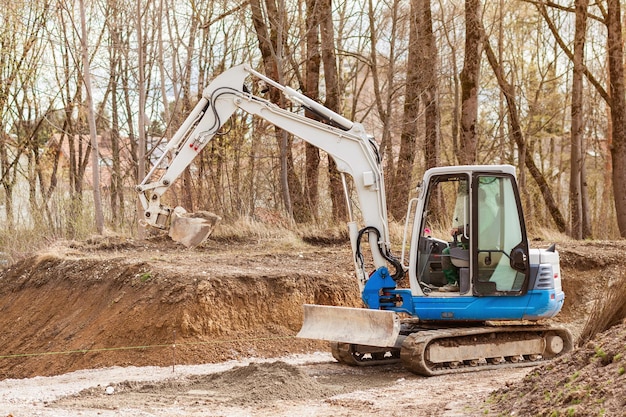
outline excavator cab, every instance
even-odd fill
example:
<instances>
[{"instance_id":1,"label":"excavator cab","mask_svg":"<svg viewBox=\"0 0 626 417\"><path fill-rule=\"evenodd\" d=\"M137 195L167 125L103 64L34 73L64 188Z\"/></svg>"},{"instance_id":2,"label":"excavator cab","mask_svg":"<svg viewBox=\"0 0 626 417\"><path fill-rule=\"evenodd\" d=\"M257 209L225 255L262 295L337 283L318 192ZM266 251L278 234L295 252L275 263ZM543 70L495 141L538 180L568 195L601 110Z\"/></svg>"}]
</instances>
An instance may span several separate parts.
<instances>
[{"instance_id":1,"label":"excavator cab","mask_svg":"<svg viewBox=\"0 0 626 417\"><path fill-rule=\"evenodd\" d=\"M525 320L538 320L552 317L560 311L564 300L557 252L549 249L529 249L519 192L516 183L514 166L465 166L432 168L425 173L415 210L408 271L411 297L402 289L395 290L402 299L401 308L424 320L440 321Z\"/></svg>"},{"instance_id":2,"label":"excavator cab","mask_svg":"<svg viewBox=\"0 0 626 417\"><path fill-rule=\"evenodd\" d=\"M415 232L418 236L414 274L421 289L428 295L440 295L441 289L452 284L459 290L451 291L451 295L521 295L527 290L530 269L528 262L529 248L514 175L502 172L449 172L445 169L440 173L434 173L427 178L427 186L423 193L423 209L417 211L419 218Z\"/></svg>"}]
</instances>

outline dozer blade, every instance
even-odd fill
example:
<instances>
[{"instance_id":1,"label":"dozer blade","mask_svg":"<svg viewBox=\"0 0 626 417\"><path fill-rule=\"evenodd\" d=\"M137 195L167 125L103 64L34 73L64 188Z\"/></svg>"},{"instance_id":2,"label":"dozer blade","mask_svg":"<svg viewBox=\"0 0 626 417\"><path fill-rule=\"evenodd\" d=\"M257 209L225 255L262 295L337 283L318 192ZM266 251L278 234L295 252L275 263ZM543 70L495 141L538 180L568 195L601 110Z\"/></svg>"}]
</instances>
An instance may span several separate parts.
<instances>
[{"instance_id":1,"label":"dozer blade","mask_svg":"<svg viewBox=\"0 0 626 417\"><path fill-rule=\"evenodd\" d=\"M170 221L170 226L168 235L175 241L181 243L187 247L195 247L202 243L209 235L215 226L222 218L210 212L202 211L191 213L187 213L185 209L179 206L173 210Z\"/></svg>"},{"instance_id":2,"label":"dozer blade","mask_svg":"<svg viewBox=\"0 0 626 417\"><path fill-rule=\"evenodd\" d=\"M400 320L396 313L389 311L331 306L327 306L304 304L304 321L301 329L297 337L371 346L386 347L395 347L400 330Z\"/></svg>"}]
</instances>

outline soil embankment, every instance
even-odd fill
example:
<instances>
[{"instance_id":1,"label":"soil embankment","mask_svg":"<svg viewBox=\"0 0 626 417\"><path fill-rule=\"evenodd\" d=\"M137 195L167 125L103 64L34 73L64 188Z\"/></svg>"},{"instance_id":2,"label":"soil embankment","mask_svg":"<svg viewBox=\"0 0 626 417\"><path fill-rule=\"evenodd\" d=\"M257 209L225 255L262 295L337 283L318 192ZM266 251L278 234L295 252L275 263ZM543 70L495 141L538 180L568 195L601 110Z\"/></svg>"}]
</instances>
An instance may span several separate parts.
<instances>
[{"instance_id":1,"label":"soil embankment","mask_svg":"<svg viewBox=\"0 0 626 417\"><path fill-rule=\"evenodd\" d=\"M78 369L118 365L161 365L214 362L251 356L273 356L326 348L321 342L293 339L302 322L302 303L358 305L356 284L352 278L348 251L339 247L325 248L305 247L301 250L283 250L266 245L210 243L198 249L187 250L168 242L138 242L107 239L99 242L75 243L58 246L13 265L0 274L0 341L1 351L0 378L17 378L64 373Z\"/></svg>"}]
</instances>

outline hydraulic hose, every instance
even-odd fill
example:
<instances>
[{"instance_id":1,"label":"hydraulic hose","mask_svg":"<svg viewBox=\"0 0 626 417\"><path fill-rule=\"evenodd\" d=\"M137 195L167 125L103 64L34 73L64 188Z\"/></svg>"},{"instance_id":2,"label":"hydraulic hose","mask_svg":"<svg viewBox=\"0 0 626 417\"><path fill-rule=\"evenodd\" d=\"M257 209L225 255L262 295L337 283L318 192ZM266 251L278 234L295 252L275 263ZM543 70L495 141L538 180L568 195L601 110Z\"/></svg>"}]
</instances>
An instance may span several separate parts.
<instances>
[{"instance_id":1,"label":"hydraulic hose","mask_svg":"<svg viewBox=\"0 0 626 417\"><path fill-rule=\"evenodd\" d=\"M355 255L360 265L365 264L361 250L361 240L364 233L373 232L377 235L378 245L378 249L381 255L386 260L394 267L394 274L391 276L394 281L397 281L404 277L405 273L403 266L399 260L387 251L380 239L381 235L380 231L376 227L368 226L359 231L356 244L356 251Z\"/></svg>"}]
</instances>

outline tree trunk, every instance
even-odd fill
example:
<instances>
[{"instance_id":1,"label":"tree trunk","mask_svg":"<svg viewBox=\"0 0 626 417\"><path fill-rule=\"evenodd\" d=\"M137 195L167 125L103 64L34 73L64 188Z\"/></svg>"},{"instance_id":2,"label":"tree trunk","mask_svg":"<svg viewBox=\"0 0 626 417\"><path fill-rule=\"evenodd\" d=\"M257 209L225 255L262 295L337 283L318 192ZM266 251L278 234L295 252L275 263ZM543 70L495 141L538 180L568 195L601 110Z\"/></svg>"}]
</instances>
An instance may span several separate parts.
<instances>
[{"instance_id":1,"label":"tree trunk","mask_svg":"<svg viewBox=\"0 0 626 417\"><path fill-rule=\"evenodd\" d=\"M437 76L438 66L438 59L437 48L432 26L432 15L431 11L430 0L423 0L419 2L421 7L419 11L420 15L418 30L418 36L421 46L419 50L424 56L418 60L423 64L420 74L420 89L423 93L423 97L422 101L424 106L425 114L424 120L425 124L424 129L425 137L424 142L425 170L439 165L440 141L440 124L439 93Z\"/></svg>"},{"instance_id":2,"label":"tree trunk","mask_svg":"<svg viewBox=\"0 0 626 417\"><path fill-rule=\"evenodd\" d=\"M145 78L145 64L143 30L141 1L137 1L137 11L136 22L138 45L138 82L139 98L138 121L138 130L137 177L141 182L146 174L145 158L146 146L145 113L146 101ZM139 238L143 238L145 229L138 223L137 232ZM141 213L143 208L139 202L137 202L138 213ZM188 209L193 210L193 207L185 207Z\"/></svg>"},{"instance_id":3,"label":"tree trunk","mask_svg":"<svg viewBox=\"0 0 626 417\"><path fill-rule=\"evenodd\" d=\"M584 47L586 31L586 16L588 4L588 0L576 0L576 19L574 43L573 75L572 80L571 124L570 145L570 188L569 192L570 200L570 235L575 239L583 239L583 233L582 184L583 161L582 154L582 141L584 130L583 111L583 72L582 68L584 56Z\"/></svg>"},{"instance_id":4,"label":"tree trunk","mask_svg":"<svg viewBox=\"0 0 626 417\"><path fill-rule=\"evenodd\" d=\"M252 20L257 37L259 50L260 50L265 73L268 77L274 80L280 80L279 75L279 71L277 59L275 59L275 46L276 38L274 34L271 40L270 35L271 29L265 19L260 0L250 0L249 2L252 15ZM293 218L293 206L291 200L289 186L287 167L286 152L287 140L283 136L280 129L275 128L275 133L280 153L280 174L281 192L285 209L289 218ZM280 105L280 93L275 88L269 87L269 100Z\"/></svg>"},{"instance_id":5,"label":"tree trunk","mask_svg":"<svg viewBox=\"0 0 626 417\"><path fill-rule=\"evenodd\" d=\"M16 181L12 180L15 171L10 169L13 165L9 160L9 151L8 153L9 145L8 140L9 136L5 132L0 132L0 182L2 185L4 192L4 200L6 219L6 225L8 230L14 230L15 222L13 211L13 187Z\"/></svg>"},{"instance_id":6,"label":"tree trunk","mask_svg":"<svg viewBox=\"0 0 626 417\"><path fill-rule=\"evenodd\" d=\"M477 157L477 136L476 127L478 111L478 99L479 77L481 54L481 36L480 32L481 6L480 0L465 0L465 22L466 30L464 66L460 74L461 90L461 122L460 149L459 160L461 164L475 164Z\"/></svg>"},{"instance_id":7,"label":"tree trunk","mask_svg":"<svg viewBox=\"0 0 626 417\"><path fill-rule=\"evenodd\" d=\"M104 219L100 189L99 150L97 137L91 81L89 56L87 42L87 38L86 17L84 0L79 0L81 27L81 46L83 69L83 80L86 91L87 115L90 135L91 151L93 191L95 218L96 227L98 234L102 234L104 230Z\"/></svg>"},{"instance_id":8,"label":"tree trunk","mask_svg":"<svg viewBox=\"0 0 626 417\"><path fill-rule=\"evenodd\" d=\"M319 27L319 0L306 0L306 6L307 10L306 19L306 51L307 55L304 94L317 101L319 100L319 82L321 65ZM306 142L305 147L306 156L305 167L306 174L305 183L305 194L307 198L310 209L314 218L318 218L319 190L319 175L320 153L318 148ZM316 115L308 110L305 110L305 115L316 120L318 119Z\"/></svg>"},{"instance_id":9,"label":"tree trunk","mask_svg":"<svg viewBox=\"0 0 626 417\"><path fill-rule=\"evenodd\" d=\"M332 0L321 0L320 5L320 27L322 47L322 56L326 88L326 95L325 106L337 113L342 113L340 107L340 98L341 94L339 90L338 72L336 63L334 31L332 17ZM343 184L340 173L337 170L335 161L328 155L328 169L330 189L330 194L332 206L332 216L334 221L347 220L348 214L347 207L347 203L344 196Z\"/></svg>"},{"instance_id":10,"label":"tree trunk","mask_svg":"<svg viewBox=\"0 0 626 417\"><path fill-rule=\"evenodd\" d=\"M111 185L110 193L111 195L111 202L112 221L115 226L121 225L124 221L124 194L123 179L121 167L120 142L120 127L118 101L118 82L120 59L120 54L118 50L119 45L118 41L120 37L117 31L113 30L111 35L112 37L112 48L110 60L111 82L111 142L112 162Z\"/></svg>"},{"instance_id":11,"label":"tree trunk","mask_svg":"<svg viewBox=\"0 0 626 417\"><path fill-rule=\"evenodd\" d=\"M510 145L507 140L505 131L506 121L505 100L504 95L500 91L498 102L498 113L500 116L500 120L498 130L500 153L500 163L505 163L505 161L513 162L514 152L510 151L507 159L507 146L515 146L511 141ZM498 62L502 62L504 49L504 12L505 0L499 0L498 13L498 37L497 41L498 53Z\"/></svg>"},{"instance_id":12,"label":"tree trunk","mask_svg":"<svg viewBox=\"0 0 626 417\"><path fill-rule=\"evenodd\" d=\"M409 27L408 63L407 70L400 146L395 174L389 188L388 208L394 219L402 219L406 214L406 205L410 191L413 167L416 155L420 97L420 73L426 67L423 63L424 54L429 53L420 50L425 46L423 40L419 35L423 17L423 5L428 4L427 0L411 0Z\"/></svg>"},{"instance_id":13,"label":"tree trunk","mask_svg":"<svg viewBox=\"0 0 626 417\"><path fill-rule=\"evenodd\" d=\"M375 98L377 111L382 125L382 134L380 140L380 152L386 163L387 172L394 173L394 163L390 127L390 116L387 112L384 102L388 102L392 99L388 95L385 100L382 95L381 78L379 74L379 68L376 47L378 39L376 30L377 26L374 14L374 5L373 0L368 0L369 37L370 47L369 65ZM387 182L388 187L393 189L394 180ZM388 90L393 87L387 86Z\"/></svg>"},{"instance_id":14,"label":"tree trunk","mask_svg":"<svg viewBox=\"0 0 626 417\"><path fill-rule=\"evenodd\" d=\"M610 155L607 153L604 157L604 169L602 179L602 195L600 207L598 223L604 226L599 229L597 238L602 239L607 239L610 235L611 229L615 229L611 223L614 221L612 213L614 213L613 202L609 197L610 190L612 189L612 163ZM612 148L612 132L613 132L611 116L611 108L609 104L606 105L607 129L607 150L609 153Z\"/></svg>"},{"instance_id":15,"label":"tree trunk","mask_svg":"<svg viewBox=\"0 0 626 417\"><path fill-rule=\"evenodd\" d=\"M612 175L616 214L620 236L626 239L626 106L626 102L624 78L623 48L620 0L607 0L607 26L609 77L612 129L612 142L611 155L613 171Z\"/></svg>"},{"instance_id":16,"label":"tree trunk","mask_svg":"<svg viewBox=\"0 0 626 417\"><path fill-rule=\"evenodd\" d=\"M428 169L439 165L440 127L437 76L438 60L436 46L432 28L432 17L430 0L413 0L411 4L411 14L409 40L407 79L405 94L401 140L397 166L389 204L392 215L397 219L402 219L406 213L406 206L410 195L415 161L420 99L421 94L424 111L424 169Z\"/></svg>"}]
</instances>

